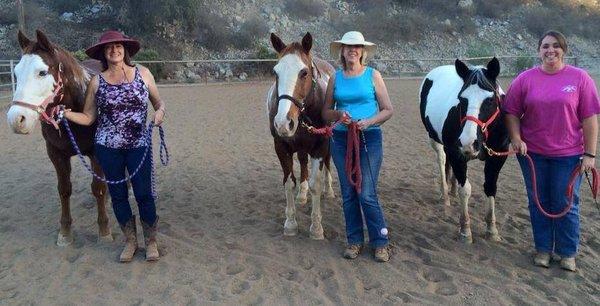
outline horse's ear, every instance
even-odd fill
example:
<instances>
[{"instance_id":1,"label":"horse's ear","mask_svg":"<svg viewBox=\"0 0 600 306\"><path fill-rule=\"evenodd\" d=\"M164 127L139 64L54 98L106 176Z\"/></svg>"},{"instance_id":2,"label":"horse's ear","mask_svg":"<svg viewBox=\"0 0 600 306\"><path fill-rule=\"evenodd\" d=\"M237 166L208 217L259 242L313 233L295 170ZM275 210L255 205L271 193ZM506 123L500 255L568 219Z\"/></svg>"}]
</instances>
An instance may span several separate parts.
<instances>
[{"instance_id":1,"label":"horse's ear","mask_svg":"<svg viewBox=\"0 0 600 306\"><path fill-rule=\"evenodd\" d=\"M49 40L43 32L39 30L36 30L36 35L38 44L40 48L41 49L51 54L55 53L54 52L54 48L50 41Z\"/></svg>"},{"instance_id":2,"label":"horse's ear","mask_svg":"<svg viewBox=\"0 0 600 306\"><path fill-rule=\"evenodd\" d=\"M488 62L485 73L486 77L490 80L496 80L500 72L500 65L498 60L495 56L490 62Z\"/></svg>"},{"instance_id":3,"label":"horse's ear","mask_svg":"<svg viewBox=\"0 0 600 306\"><path fill-rule=\"evenodd\" d=\"M270 37L271 43L277 53L281 53L282 50L285 49L286 45L276 34L272 33L271 33Z\"/></svg>"},{"instance_id":4,"label":"horse's ear","mask_svg":"<svg viewBox=\"0 0 600 306\"><path fill-rule=\"evenodd\" d=\"M30 46L31 45L31 41L20 29L18 32L18 41L21 48L23 50Z\"/></svg>"},{"instance_id":5,"label":"horse's ear","mask_svg":"<svg viewBox=\"0 0 600 306\"><path fill-rule=\"evenodd\" d=\"M455 68L458 75L464 80L466 80L468 77L470 73L470 70L466 64L458 59L456 59L455 62Z\"/></svg>"},{"instance_id":6,"label":"horse's ear","mask_svg":"<svg viewBox=\"0 0 600 306\"><path fill-rule=\"evenodd\" d=\"M302 46L305 52L308 54L310 51L311 50L313 41L312 36L308 31L304 36L302 40Z\"/></svg>"}]
</instances>

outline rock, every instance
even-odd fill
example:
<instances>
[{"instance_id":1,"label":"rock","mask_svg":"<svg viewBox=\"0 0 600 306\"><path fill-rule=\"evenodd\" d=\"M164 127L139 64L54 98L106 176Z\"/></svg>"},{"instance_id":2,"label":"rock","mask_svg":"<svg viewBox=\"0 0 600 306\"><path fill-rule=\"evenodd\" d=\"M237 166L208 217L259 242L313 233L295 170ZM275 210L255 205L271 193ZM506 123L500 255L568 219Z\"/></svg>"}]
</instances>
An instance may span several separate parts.
<instances>
[{"instance_id":1,"label":"rock","mask_svg":"<svg viewBox=\"0 0 600 306\"><path fill-rule=\"evenodd\" d=\"M99 4L97 4L93 5L90 9L90 11L94 14L96 14L101 11L103 6Z\"/></svg>"},{"instance_id":2,"label":"rock","mask_svg":"<svg viewBox=\"0 0 600 306\"><path fill-rule=\"evenodd\" d=\"M386 71L388 67L387 64L386 64L382 62L376 62L374 65L375 69L379 71L380 72L384 72Z\"/></svg>"},{"instance_id":3,"label":"rock","mask_svg":"<svg viewBox=\"0 0 600 306\"><path fill-rule=\"evenodd\" d=\"M244 72L243 72L239 74L238 78L243 81L247 79L248 75Z\"/></svg>"},{"instance_id":4,"label":"rock","mask_svg":"<svg viewBox=\"0 0 600 306\"><path fill-rule=\"evenodd\" d=\"M74 14L70 12L64 12L60 17L61 20L68 21L73 21L73 18Z\"/></svg>"},{"instance_id":5,"label":"rock","mask_svg":"<svg viewBox=\"0 0 600 306\"><path fill-rule=\"evenodd\" d=\"M516 44L516 48L520 50L524 50L526 47L525 48L525 43L521 41L518 41Z\"/></svg>"},{"instance_id":6,"label":"rock","mask_svg":"<svg viewBox=\"0 0 600 306\"><path fill-rule=\"evenodd\" d=\"M471 9L473 6L473 1L471 0L462 0L458 1L458 6L463 9Z\"/></svg>"},{"instance_id":7,"label":"rock","mask_svg":"<svg viewBox=\"0 0 600 306\"><path fill-rule=\"evenodd\" d=\"M516 38L519 40L523 40L523 39L522 35L518 34L517 33Z\"/></svg>"},{"instance_id":8,"label":"rock","mask_svg":"<svg viewBox=\"0 0 600 306\"><path fill-rule=\"evenodd\" d=\"M445 19L443 23L445 26L451 26L452 24L450 20L449 19Z\"/></svg>"},{"instance_id":9,"label":"rock","mask_svg":"<svg viewBox=\"0 0 600 306\"><path fill-rule=\"evenodd\" d=\"M229 78L228 79L232 77L233 77L233 73L231 69L229 68L227 68L225 72L225 78Z\"/></svg>"}]
</instances>

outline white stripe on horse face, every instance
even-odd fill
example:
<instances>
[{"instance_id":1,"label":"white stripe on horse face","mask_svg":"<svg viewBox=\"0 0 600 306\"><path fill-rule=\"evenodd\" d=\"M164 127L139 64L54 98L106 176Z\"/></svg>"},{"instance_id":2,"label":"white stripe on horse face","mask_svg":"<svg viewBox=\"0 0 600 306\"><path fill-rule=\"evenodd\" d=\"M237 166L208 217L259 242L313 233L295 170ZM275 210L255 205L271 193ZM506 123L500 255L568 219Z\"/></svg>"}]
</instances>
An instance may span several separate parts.
<instances>
[{"instance_id":1,"label":"white stripe on horse face","mask_svg":"<svg viewBox=\"0 0 600 306\"><path fill-rule=\"evenodd\" d=\"M482 104L485 99L493 97L494 93L492 92L481 89L477 84L472 84L465 89L461 94L461 97L466 99L468 103L466 114L468 116L472 116L478 118L480 110ZM459 140L462 146L470 146L477 138L477 129L478 125L474 122L470 120L467 120L460 136L459 135Z\"/></svg>"},{"instance_id":2,"label":"white stripe on horse face","mask_svg":"<svg viewBox=\"0 0 600 306\"><path fill-rule=\"evenodd\" d=\"M24 54L15 68L15 75L17 80L16 89L13 97L13 101L20 101L36 105L40 105L44 99L52 94L55 82L54 78L48 71L49 67L38 54ZM25 131L31 131L35 125L38 116L37 112L25 107L12 105L7 113L8 124L15 129L17 123L21 122L20 130ZM44 76L40 76L41 72L47 74Z\"/></svg>"},{"instance_id":3,"label":"white stripe on horse face","mask_svg":"<svg viewBox=\"0 0 600 306\"><path fill-rule=\"evenodd\" d=\"M293 96L300 70L307 68L306 64L303 62L299 55L295 54L287 54L279 60L279 62L275 65L274 70L278 77L278 85L277 90L279 96L284 95ZM291 107L292 102L286 99L282 99L279 103L277 115L276 115L274 120L278 126L287 126L289 122L287 115Z\"/></svg>"}]
</instances>

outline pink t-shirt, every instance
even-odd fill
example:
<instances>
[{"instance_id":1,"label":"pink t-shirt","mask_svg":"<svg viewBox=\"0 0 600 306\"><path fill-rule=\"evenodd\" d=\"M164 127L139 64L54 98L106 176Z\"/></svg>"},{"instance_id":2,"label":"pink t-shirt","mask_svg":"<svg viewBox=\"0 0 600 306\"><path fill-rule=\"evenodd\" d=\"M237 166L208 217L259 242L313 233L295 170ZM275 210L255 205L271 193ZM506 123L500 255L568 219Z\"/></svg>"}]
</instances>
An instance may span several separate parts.
<instances>
[{"instance_id":1,"label":"pink t-shirt","mask_svg":"<svg viewBox=\"0 0 600 306\"><path fill-rule=\"evenodd\" d=\"M539 67L535 67L525 71L514 79L502 104L504 111L520 118L520 131L522 140L526 143L529 151L543 155L556 157L582 154L584 149L582 122L586 118L600 113L600 103L597 90L593 80L584 70L566 64L562 70L554 74L548 74Z\"/></svg>"}]
</instances>

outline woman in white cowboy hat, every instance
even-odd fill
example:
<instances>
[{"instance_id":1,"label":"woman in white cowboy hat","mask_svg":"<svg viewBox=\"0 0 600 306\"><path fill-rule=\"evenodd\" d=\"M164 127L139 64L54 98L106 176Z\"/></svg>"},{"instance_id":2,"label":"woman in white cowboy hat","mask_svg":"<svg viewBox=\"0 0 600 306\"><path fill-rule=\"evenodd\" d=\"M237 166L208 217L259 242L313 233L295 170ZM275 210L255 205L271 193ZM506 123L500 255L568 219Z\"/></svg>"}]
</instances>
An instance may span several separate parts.
<instances>
[{"instance_id":1,"label":"woman in white cowboy hat","mask_svg":"<svg viewBox=\"0 0 600 306\"><path fill-rule=\"evenodd\" d=\"M156 239L158 219L154 196L152 192L151 162L148 158L143 159L147 144L145 126L149 99L154 109L154 124L158 126L163 122L165 111L165 104L160 98L154 77L146 67L131 64L130 58L141 49L139 42L116 31L108 31L102 34L98 42L86 50L87 56L102 61L103 71L92 78L86 92L84 111L80 113L67 111L64 118L81 125L91 125L99 119L95 137L95 153L107 180L122 180L125 176L125 170L132 174L143 160L143 164L136 175L130 179L138 207L146 244L146 260L153 261L160 259ZM120 255L120 262L130 262L137 249L136 221L128 201L128 189L126 183L108 185L112 201L113 210L126 239L126 245Z\"/></svg>"},{"instance_id":2,"label":"woman in white cowboy hat","mask_svg":"<svg viewBox=\"0 0 600 306\"><path fill-rule=\"evenodd\" d=\"M362 250L364 242L363 231L363 215L368 231L370 245L374 250L375 259L380 262L387 262L390 257L388 246L389 242L388 231L377 195L377 182L382 160L382 132L380 126L392 116L393 108L384 82L380 72L366 65L368 57L373 55L376 49L375 44L366 41L360 32L352 31L344 34L342 39L331 43L330 48L332 57L339 58L342 66L329 81L324 108L322 114L325 120L342 122L334 127L331 145L331 154L337 170L340 183L346 227L347 245L343 256L348 259L355 259ZM360 132L360 168L363 178L353 175L351 169L346 169L345 163L349 128ZM352 182L355 178L357 182Z\"/></svg>"}]
</instances>

